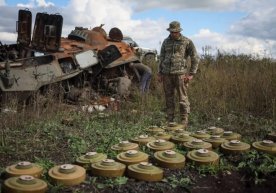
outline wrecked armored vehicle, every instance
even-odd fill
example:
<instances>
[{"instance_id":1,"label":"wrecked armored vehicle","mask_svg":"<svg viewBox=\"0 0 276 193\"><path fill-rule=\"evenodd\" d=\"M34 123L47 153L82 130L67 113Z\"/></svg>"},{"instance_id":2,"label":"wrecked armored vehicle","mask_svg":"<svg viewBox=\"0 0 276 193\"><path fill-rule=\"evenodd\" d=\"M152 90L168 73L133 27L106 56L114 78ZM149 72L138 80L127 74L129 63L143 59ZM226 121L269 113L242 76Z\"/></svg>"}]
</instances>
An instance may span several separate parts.
<instances>
[{"instance_id":1,"label":"wrecked armored vehicle","mask_svg":"<svg viewBox=\"0 0 276 193\"><path fill-rule=\"evenodd\" d=\"M0 95L2 100L6 98L7 93L37 92L41 92L47 90L51 85L58 84L63 92L69 97L71 90L81 89L88 85L95 90L101 89L102 85L102 79L107 80L122 76L122 72L126 72L130 62L139 62L132 48L127 44L121 41L123 37L122 32L117 28L112 28L107 36L102 26L93 28L91 31L86 28L76 27L66 38L61 37L62 31L63 19L62 15L42 13L37 13L32 33L32 13L28 10L19 10L18 16L17 27L18 36L16 44L6 45L0 44Z\"/></svg>"},{"instance_id":2,"label":"wrecked armored vehicle","mask_svg":"<svg viewBox=\"0 0 276 193\"><path fill-rule=\"evenodd\" d=\"M149 64L155 62L157 62L157 50L152 48L149 48L141 47L129 36L124 36L123 39L123 41L127 43L132 47L133 47L136 52L137 56L139 57L140 61L144 61L142 62Z\"/></svg>"}]
</instances>

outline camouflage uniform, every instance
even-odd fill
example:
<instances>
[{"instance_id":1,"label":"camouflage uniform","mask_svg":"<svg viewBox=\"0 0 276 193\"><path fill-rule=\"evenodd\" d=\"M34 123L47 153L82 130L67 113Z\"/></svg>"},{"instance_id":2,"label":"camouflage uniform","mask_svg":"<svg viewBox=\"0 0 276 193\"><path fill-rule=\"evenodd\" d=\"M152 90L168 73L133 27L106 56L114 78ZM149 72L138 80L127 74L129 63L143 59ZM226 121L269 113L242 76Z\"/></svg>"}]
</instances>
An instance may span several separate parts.
<instances>
[{"instance_id":1,"label":"camouflage uniform","mask_svg":"<svg viewBox=\"0 0 276 193\"><path fill-rule=\"evenodd\" d=\"M163 85L165 94L166 104L167 118L169 122L173 121L174 117L175 106L174 97L175 89L178 95L179 101L179 106L180 116L182 120L187 121L188 115L190 112L190 105L187 92L188 83L184 83L184 81L181 77L186 74L187 75L194 75L197 71L199 60L195 47L192 41L186 37L181 34L177 39L173 39L170 35L166 38L162 44L160 55L159 73L163 76ZM171 32L181 32L180 23L175 21L170 23L170 28L166 29ZM191 66L188 70L187 60L189 56L191 60Z\"/></svg>"}]
</instances>

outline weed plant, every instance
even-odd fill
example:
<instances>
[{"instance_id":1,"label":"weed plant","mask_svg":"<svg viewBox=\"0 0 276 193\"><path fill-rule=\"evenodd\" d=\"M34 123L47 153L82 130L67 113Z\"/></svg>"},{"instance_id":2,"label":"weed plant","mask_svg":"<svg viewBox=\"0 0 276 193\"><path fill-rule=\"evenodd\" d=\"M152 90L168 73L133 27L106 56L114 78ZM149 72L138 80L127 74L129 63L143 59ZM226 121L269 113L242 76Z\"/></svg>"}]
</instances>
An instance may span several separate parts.
<instances>
[{"instance_id":1,"label":"weed plant","mask_svg":"<svg viewBox=\"0 0 276 193\"><path fill-rule=\"evenodd\" d=\"M233 114L236 116L242 114L249 114L255 116L260 116L269 118L275 121L276 120L275 113L276 108L275 104L276 96L276 64L267 59L256 59L250 56L242 55L238 56L230 55L221 55L216 59L203 59L199 69L198 73L195 77L196 80L191 83L190 94L190 98L193 110L209 119L217 115Z\"/></svg>"},{"instance_id":2,"label":"weed plant","mask_svg":"<svg viewBox=\"0 0 276 193\"><path fill-rule=\"evenodd\" d=\"M268 176L275 176L276 174L276 157L264 153L260 153L254 150L253 150L243 155L242 160L238 165L238 169L245 171L245 174L254 180L255 184L258 184L264 182Z\"/></svg>"},{"instance_id":3,"label":"weed plant","mask_svg":"<svg viewBox=\"0 0 276 193\"><path fill-rule=\"evenodd\" d=\"M0 169L20 161L25 161L37 162L47 169L53 164L74 163L77 157L89 151L105 152L109 158L115 158L117 152L111 151L111 146L123 140L128 140L145 132L146 128L153 125L162 126L166 125L162 84L157 81L157 64L151 64L154 73L152 81L151 90L148 94L142 95L135 88L129 99L121 102L118 111L106 110L107 117L101 117L97 112L91 113L83 112L80 106L74 106L62 103L61 99L57 101L49 95L45 103L45 98L39 96L43 102L37 101L30 107L14 103L11 109L16 109L18 111L0 112ZM216 59L208 58L202 59L198 73L189 85L189 96L191 104L191 109L189 130L193 131L207 128L209 126L217 126L240 133L249 142L264 139L267 133L276 130L276 64L267 59L255 59L249 56L238 56L224 55ZM253 162L264 158L256 157L248 159L246 157L238 168L248 168L252 172L257 172L259 180L260 174L267 175L265 169L269 168L274 171L275 161L266 161L266 166L260 167ZM209 167L202 169L199 173L215 174L218 172L227 170L231 168L227 160L219 167ZM185 187L190 183L188 178L177 181L173 176L168 179L172 186L181 186ZM110 181L100 182L105 186L112 187L128 181L124 178L119 178L118 181ZM65 124L62 120L70 118L72 124ZM59 192L61 187L52 187L53 192ZM176 150L182 152L181 148Z\"/></svg>"}]
</instances>

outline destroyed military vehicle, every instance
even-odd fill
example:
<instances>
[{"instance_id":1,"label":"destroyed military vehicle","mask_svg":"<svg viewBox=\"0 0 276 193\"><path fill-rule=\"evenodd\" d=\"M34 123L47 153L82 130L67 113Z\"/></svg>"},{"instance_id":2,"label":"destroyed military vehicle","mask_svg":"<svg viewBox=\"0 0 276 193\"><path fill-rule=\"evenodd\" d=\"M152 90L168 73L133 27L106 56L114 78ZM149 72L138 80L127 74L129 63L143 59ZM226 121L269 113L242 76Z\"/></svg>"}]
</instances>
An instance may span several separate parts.
<instances>
[{"instance_id":1,"label":"destroyed military vehicle","mask_svg":"<svg viewBox=\"0 0 276 193\"><path fill-rule=\"evenodd\" d=\"M87 86L95 91L100 90L104 87L103 83L111 79L122 76L123 72L129 71L128 64L131 62L140 62L133 50L127 43L121 41L123 37L121 30L115 27L111 29L108 35L102 27L102 25L91 30L81 27L77 27L66 37L61 37L63 21L63 17L57 14L37 13L36 16L34 26L32 31L32 13L28 10L19 10L16 26L18 36L16 44L4 45L0 43L0 95L2 101L10 100L8 96L18 93L42 93L50 87L54 85L58 85L58 90L63 92L65 96L69 96L78 89L82 89Z\"/></svg>"},{"instance_id":2,"label":"destroyed military vehicle","mask_svg":"<svg viewBox=\"0 0 276 193\"><path fill-rule=\"evenodd\" d=\"M127 43L132 47L134 48L136 54L143 63L149 64L157 61L157 50L152 48L150 48L140 47L132 38L128 36L124 36L122 41L126 42Z\"/></svg>"}]
</instances>

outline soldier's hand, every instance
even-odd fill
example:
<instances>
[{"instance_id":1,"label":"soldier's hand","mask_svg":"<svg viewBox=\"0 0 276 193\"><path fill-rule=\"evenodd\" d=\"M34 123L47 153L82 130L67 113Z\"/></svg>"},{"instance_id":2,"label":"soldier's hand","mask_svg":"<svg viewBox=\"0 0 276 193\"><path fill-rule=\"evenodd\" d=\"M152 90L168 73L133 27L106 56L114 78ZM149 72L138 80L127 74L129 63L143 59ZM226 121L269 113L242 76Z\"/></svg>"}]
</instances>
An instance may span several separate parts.
<instances>
[{"instance_id":1,"label":"soldier's hand","mask_svg":"<svg viewBox=\"0 0 276 193\"><path fill-rule=\"evenodd\" d=\"M184 82L185 83L189 83L189 81L193 79L193 75L182 75L182 77L181 77Z\"/></svg>"},{"instance_id":2,"label":"soldier's hand","mask_svg":"<svg viewBox=\"0 0 276 193\"><path fill-rule=\"evenodd\" d=\"M162 82L163 80L163 75L159 73L157 78L158 80L158 82Z\"/></svg>"}]
</instances>

